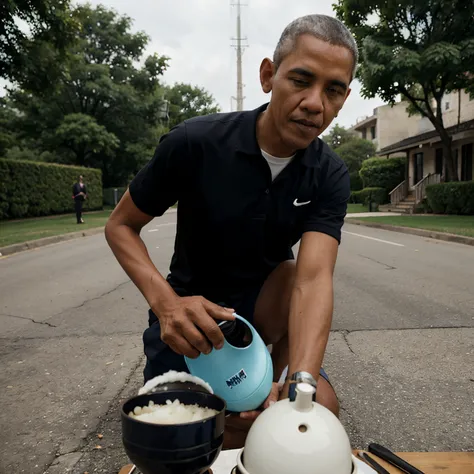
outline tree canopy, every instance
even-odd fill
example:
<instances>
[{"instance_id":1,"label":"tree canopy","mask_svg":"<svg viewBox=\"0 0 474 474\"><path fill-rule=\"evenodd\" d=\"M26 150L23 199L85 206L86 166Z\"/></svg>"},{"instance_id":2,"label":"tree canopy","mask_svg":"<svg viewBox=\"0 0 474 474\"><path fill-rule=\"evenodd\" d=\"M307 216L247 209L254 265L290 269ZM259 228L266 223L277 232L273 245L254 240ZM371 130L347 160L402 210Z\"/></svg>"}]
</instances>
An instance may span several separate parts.
<instances>
[{"instance_id":1,"label":"tree canopy","mask_svg":"<svg viewBox=\"0 0 474 474\"><path fill-rule=\"evenodd\" d=\"M343 127L337 124L335 124L328 133L321 137L331 148L335 149L344 144L353 140L356 136L355 134Z\"/></svg>"},{"instance_id":2,"label":"tree canopy","mask_svg":"<svg viewBox=\"0 0 474 474\"><path fill-rule=\"evenodd\" d=\"M169 66L170 58L156 54L143 56L150 38L143 32L131 33L132 19L102 6L93 7L81 4L68 12L73 24L79 25L75 39L61 54L61 62L54 77L49 75L47 62L42 66L40 61L21 78L14 78L13 85L0 105L0 152L5 156L36 159L98 168L102 169L104 186L124 185L151 157L161 135L171 126L186 118L219 110L211 95L199 87L181 83L170 87L162 83L162 76ZM50 85L39 91L34 77L50 78ZM165 100L169 102L169 123L163 119L162 111ZM55 42L46 40L48 50L57 51Z\"/></svg>"},{"instance_id":3,"label":"tree canopy","mask_svg":"<svg viewBox=\"0 0 474 474\"><path fill-rule=\"evenodd\" d=\"M445 128L442 115L442 99L445 94L455 90L465 89L474 95L474 3L469 0L338 0L334 7L339 19L345 23L354 35L361 52L357 76L362 84L362 95L367 98L378 96L389 103L394 103L399 95L410 103L412 112L425 116L430 120L442 140L446 170L444 174L457 181L457 172L454 168L454 160L451 146L452 140Z\"/></svg>"},{"instance_id":4,"label":"tree canopy","mask_svg":"<svg viewBox=\"0 0 474 474\"><path fill-rule=\"evenodd\" d=\"M374 143L368 140L360 138L354 133L347 129L337 124L328 132L328 133L321 137L345 163L349 171L353 176L357 175L364 161L375 156L376 150Z\"/></svg>"},{"instance_id":5,"label":"tree canopy","mask_svg":"<svg viewBox=\"0 0 474 474\"><path fill-rule=\"evenodd\" d=\"M56 77L60 74L62 59L68 47L73 41L80 26L70 13L70 0L5 0L0 3L0 76L12 82L19 83L38 92L49 87ZM43 73L38 75L38 68L42 69Z\"/></svg>"}]
</instances>

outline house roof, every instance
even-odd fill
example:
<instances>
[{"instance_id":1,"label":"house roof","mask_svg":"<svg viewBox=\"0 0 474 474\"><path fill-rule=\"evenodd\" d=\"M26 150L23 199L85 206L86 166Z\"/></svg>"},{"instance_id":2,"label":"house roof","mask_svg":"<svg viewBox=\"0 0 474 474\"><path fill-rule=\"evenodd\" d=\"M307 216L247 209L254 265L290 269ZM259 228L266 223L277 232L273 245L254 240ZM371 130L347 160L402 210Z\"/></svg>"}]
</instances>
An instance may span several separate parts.
<instances>
[{"instance_id":1,"label":"house roof","mask_svg":"<svg viewBox=\"0 0 474 474\"><path fill-rule=\"evenodd\" d=\"M377 154L380 155L398 151L402 151L411 148L417 144L439 136L438 132L434 129L433 131L425 132L421 134L407 138L386 147L378 151ZM451 126L446 129L449 135L473 129L474 131L474 119L462 123L458 125Z\"/></svg>"},{"instance_id":2,"label":"house roof","mask_svg":"<svg viewBox=\"0 0 474 474\"><path fill-rule=\"evenodd\" d=\"M352 130L356 130L366 128L368 124L370 124L376 121L377 119L377 115L375 114L361 120L353 126L351 128Z\"/></svg>"}]
</instances>

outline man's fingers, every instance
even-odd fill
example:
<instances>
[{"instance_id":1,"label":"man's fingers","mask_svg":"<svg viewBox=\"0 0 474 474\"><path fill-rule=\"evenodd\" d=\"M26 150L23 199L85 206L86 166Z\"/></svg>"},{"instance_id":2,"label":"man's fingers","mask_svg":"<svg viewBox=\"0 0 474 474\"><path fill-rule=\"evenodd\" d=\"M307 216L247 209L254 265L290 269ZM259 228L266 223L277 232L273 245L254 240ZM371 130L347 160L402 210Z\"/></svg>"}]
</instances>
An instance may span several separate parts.
<instances>
[{"instance_id":1,"label":"man's fingers","mask_svg":"<svg viewBox=\"0 0 474 474\"><path fill-rule=\"evenodd\" d=\"M195 348L201 353L208 354L212 349L211 345L204 335L201 333L191 321L187 321L182 328L182 334L187 341Z\"/></svg>"},{"instance_id":2,"label":"man's fingers","mask_svg":"<svg viewBox=\"0 0 474 474\"><path fill-rule=\"evenodd\" d=\"M183 355L193 359L198 357L201 353L195 348L183 337L177 334L169 344L170 348L175 352L181 355Z\"/></svg>"},{"instance_id":3,"label":"man's fingers","mask_svg":"<svg viewBox=\"0 0 474 474\"><path fill-rule=\"evenodd\" d=\"M278 401L280 392L280 385L277 383L273 383L272 386L271 391L264 403L263 405L264 409L266 409L270 407L274 403Z\"/></svg>"},{"instance_id":4,"label":"man's fingers","mask_svg":"<svg viewBox=\"0 0 474 474\"><path fill-rule=\"evenodd\" d=\"M225 308L209 301L205 302L205 308L208 313L215 319L220 320L233 321L235 318L234 313L234 309L230 308Z\"/></svg>"},{"instance_id":5,"label":"man's fingers","mask_svg":"<svg viewBox=\"0 0 474 474\"><path fill-rule=\"evenodd\" d=\"M214 348L219 349L223 348L224 342L224 336L221 330L215 320L211 317L207 315L206 319L203 321L198 323L201 329L205 334L207 338L212 344Z\"/></svg>"}]
</instances>

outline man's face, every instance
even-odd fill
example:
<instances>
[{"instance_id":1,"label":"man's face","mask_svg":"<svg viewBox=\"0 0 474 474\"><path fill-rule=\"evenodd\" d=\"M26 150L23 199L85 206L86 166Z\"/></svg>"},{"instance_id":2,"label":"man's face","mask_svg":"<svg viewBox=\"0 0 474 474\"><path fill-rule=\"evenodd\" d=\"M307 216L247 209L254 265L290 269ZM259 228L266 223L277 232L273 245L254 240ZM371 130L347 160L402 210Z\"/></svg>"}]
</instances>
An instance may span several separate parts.
<instances>
[{"instance_id":1,"label":"man's face","mask_svg":"<svg viewBox=\"0 0 474 474\"><path fill-rule=\"evenodd\" d=\"M270 104L267 110L270 114L278 139L282 147L294 151L305 148L329 126L342 107L350 92L349 86L353 68L353 56L347 48L332 45L310 35L302 35L297 40L294 48L284 59L275 73L272 61L264 60L261 67L261 81L264 92L272 92Z\"/></svg>"}]
</instances>

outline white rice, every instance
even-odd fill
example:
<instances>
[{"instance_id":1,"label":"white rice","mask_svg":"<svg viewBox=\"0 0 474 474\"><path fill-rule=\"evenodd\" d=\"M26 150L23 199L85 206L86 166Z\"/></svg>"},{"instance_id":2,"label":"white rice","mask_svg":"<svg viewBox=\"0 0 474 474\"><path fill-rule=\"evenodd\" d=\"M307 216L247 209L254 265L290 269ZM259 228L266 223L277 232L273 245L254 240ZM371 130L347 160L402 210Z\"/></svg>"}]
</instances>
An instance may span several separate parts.
<instances>
[{"instance_id":1,"label":"white rice","mask_svg":"<svg viewBox=\"0 0 474 474\"><path fill-rule=\"evenodd\" d=\"M138 420L151 423L162 424L178 424L187 423L204 420L217 415L218 411L210 408L202 407L196 404L192 405L187 405L182 403L177 399L172 402L168 399L165 405L157 405L151 400L148 406L136 406L133 411L129 412L129 416Z\"/></svg>"},{"instance_id":2,"label":"white rice","mask_svg":"<svg viewBox=\"0 0 474 474\"><path fill-rule=\"evenodd\" d=\"M210 385L203 380L190 374L186 372L169 371L162 375L153 378L146 382L144 386L139 389L138 395L146 394L152 392L155 387L159 385L176 382L191 382L201 386L208 390L209 393L213 394L213 391Z\"/></svg>"}]
</instances>

